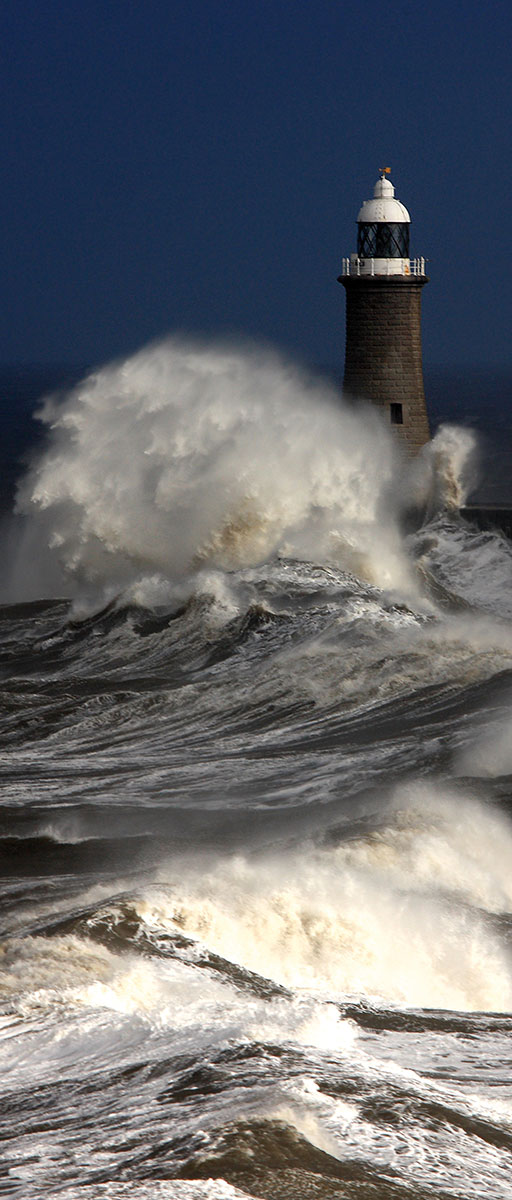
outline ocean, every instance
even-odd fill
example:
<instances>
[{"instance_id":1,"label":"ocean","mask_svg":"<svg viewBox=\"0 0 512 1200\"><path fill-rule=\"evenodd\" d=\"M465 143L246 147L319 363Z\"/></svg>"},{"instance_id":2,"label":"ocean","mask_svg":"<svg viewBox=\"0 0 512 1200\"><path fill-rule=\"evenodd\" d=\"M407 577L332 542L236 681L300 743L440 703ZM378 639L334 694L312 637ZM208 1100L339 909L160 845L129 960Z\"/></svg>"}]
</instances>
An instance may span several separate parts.
<instances>
[{"instance_id":1,"label":"ocean","mask_svg":"<svg viewBox=\"0 0 512 1200\"><path fill-rule=\"evenodd\" d=\"M481 530L460 516L469 496L510 503L510 427L504 402L472 420L466 387L437 380L436 436L413 463L406 462L375 410L346 404L325 374L306 371L267 349L171 339L91 372L3 372L4 461L0 629L1 693L0 1194L15 1197L254 1200L499 1200L512 1194L512 544L497 529Z\"/></svg>"}]
</instances>

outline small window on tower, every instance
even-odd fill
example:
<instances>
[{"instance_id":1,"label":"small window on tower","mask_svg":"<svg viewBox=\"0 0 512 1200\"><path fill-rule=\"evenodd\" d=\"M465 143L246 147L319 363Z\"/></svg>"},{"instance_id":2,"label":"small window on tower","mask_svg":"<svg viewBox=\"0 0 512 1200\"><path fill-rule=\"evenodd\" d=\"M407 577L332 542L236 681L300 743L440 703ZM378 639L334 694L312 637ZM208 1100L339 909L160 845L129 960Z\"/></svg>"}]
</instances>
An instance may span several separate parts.
<instances>
[{"instance_id":1,"label":"small window on tower","mask_svg":"<svg viewBox=\"0 0 512 1200\"><path fill-rule=\"evenodd\" d=\"M403 408L401 403L390 403L390 416L391 424L395 424L399 425L403 424Z\"/></svg>"}]
</instances>

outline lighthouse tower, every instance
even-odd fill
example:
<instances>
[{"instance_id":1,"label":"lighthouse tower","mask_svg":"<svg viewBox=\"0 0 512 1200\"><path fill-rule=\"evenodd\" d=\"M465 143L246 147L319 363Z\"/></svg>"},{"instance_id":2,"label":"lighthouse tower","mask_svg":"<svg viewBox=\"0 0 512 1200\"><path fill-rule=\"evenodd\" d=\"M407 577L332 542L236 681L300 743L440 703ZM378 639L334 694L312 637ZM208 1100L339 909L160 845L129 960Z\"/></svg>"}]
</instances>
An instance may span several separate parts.
<instances>
[{"instance_id":1,"label":"lighthouse tower","mask_svg":"<svg viewBox=\"0 0 512 1200\"><path fill-rule=\"evenodd\" d=\"M421 290L428 281L425 271L425 258L409 258L410 215L403 204L395 198L395 190L388 176L390 168L382 168L371 199L363 203L357 218L358 230L357 252L344 259L339 282L346 288L346 342L344 390L351 395L366 398L378 405L402 439L408 451L414 455L430 438L424 391L421 342Z\"/></svg>"}]
</instances>

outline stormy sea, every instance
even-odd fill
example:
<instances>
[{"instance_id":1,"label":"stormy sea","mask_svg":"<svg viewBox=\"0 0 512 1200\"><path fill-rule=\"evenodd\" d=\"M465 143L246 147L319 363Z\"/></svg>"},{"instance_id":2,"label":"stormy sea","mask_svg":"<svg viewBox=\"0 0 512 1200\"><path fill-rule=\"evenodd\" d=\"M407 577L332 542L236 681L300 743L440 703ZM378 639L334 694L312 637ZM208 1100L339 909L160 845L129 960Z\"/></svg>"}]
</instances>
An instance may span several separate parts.
<instances>
[{"instance_id":1,"label":"stormy sea","mask_svg":"<svg viewBox=\"0 0 512 1200\"><path fill-rule=\"evenodd\" d=\"M481 530L460 514L482 466L482 438L463 424L443 424L415 461L407 463L375 410L346 404L329 381L264 350L172 339L68 382L59 378L40 401L21 376L6 479L3 523L0 625L1 692L0 1195L29 1198L164 1200L445 1200L497 1200L512 1195L512 544L498 529Z\"/></svg>"}]
</instances>

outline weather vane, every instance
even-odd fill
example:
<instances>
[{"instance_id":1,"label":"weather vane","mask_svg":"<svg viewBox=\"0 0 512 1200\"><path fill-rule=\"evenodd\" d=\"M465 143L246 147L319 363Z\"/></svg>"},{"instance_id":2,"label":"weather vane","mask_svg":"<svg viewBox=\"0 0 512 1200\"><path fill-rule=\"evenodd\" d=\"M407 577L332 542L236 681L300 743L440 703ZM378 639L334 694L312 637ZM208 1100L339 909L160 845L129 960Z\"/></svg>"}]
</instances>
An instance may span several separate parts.
<instances>
[{"instance_id":1,"label":"weather vane","mask_svg":"<svg viewBox=\"0 0 512 1200\"><path fill-rule=\"evenodd\" d=\"M379 168L379 171L381 175L381 177L385 175L386 174L390 174L391 172L391 168L386 166L387 167L383 167Z\"/></svg>"}]
</instances>

